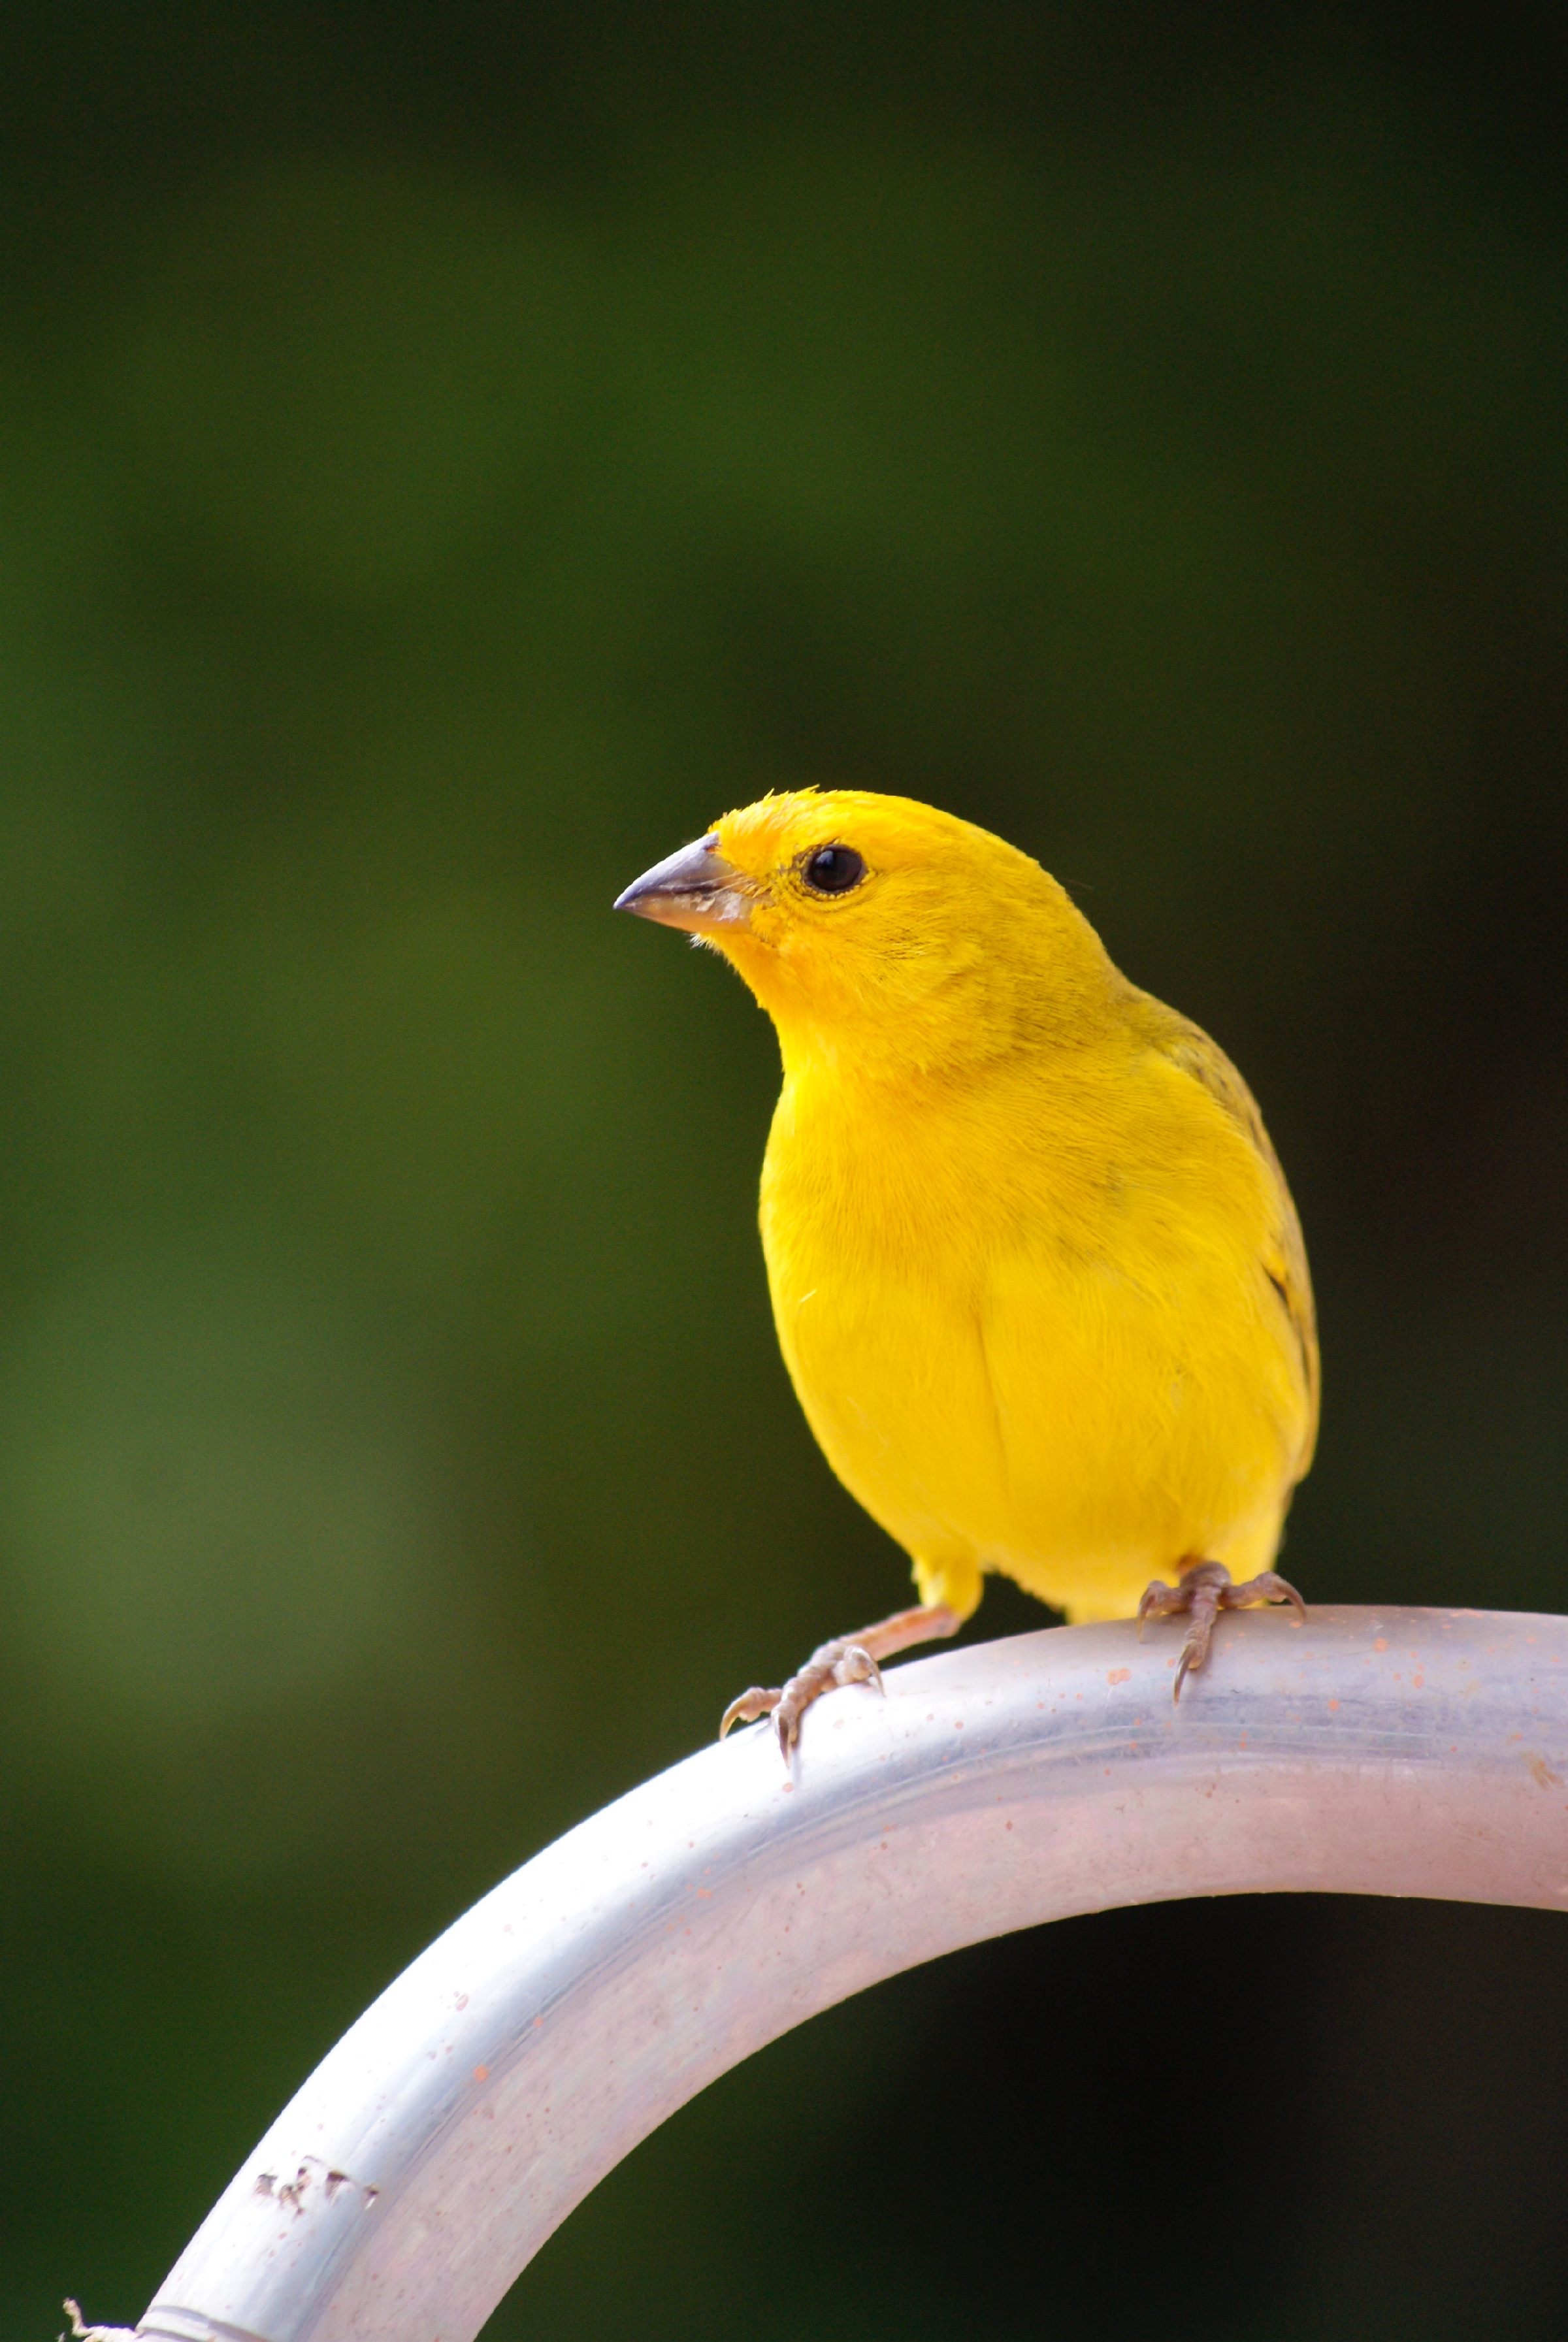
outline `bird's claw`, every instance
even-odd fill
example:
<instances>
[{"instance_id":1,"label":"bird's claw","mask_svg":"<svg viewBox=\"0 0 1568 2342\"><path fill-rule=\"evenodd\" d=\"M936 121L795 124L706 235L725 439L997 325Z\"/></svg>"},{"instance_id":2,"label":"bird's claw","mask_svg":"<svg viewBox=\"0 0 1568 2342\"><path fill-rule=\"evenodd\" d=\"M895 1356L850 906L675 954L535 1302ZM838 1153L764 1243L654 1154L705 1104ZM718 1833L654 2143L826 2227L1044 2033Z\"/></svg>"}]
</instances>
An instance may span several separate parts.
<instances>
[{"instance_id":1,"label":"bird's claw","mask_svg":"<svg viewBox=\"0 0 1568 2342\"><path fill-rule=\"evenodd\" d=\"M1298 1591L1274 1571L1265 1571L1241 1584L1233 1584L1223 1564L1203 1562L1185 1571L1175 1587L1156 1579L1146 1588L1139 1603L1136 1620L1140 1641L1145 1617L1188 1612L1192 1620L1182 1647L1173 1688L1173 1703L1179 1702L1182 1687L1189 1673L1201 1669L1207 1656L1214 1623L1220 1610L1286 1601L1294 1606L1299 1623L1305 1623L1305 1605Z\"/></svg>"},{"instance_id":2,"label":"bird's claw","mask_svg":"<svg viewBox=\"0 0 1568 2342\"><path fill-rule=\"evenodd\" d=\"M871 1654L863 1645L852 1642L845 1646L843 1656L833 1669L833 1682L842 1685L856 1682L867 1682L873 1685L880 1696L885 1696L885 1686L880 1667Z\"/></svg>"},{"instance_id":3,"label":"bird's claw","mask_svg":"<svg viewBox=\"0 0 1568 2342\"><path fill-rule=\"evenodd\" d=\"M829 1688L867 1682L885 1697L885 1687L878 1663L863 1644L845 1638L823 1645L801 1670L780 1687L754 1686L729 1705L721 1721L719 1736L722 1740L734 1723L754 1721L773 1714L781 1753L787 1766L799 1738L802 1719L808 1707Z\"/></svg>"},{"instance_id":4,"label":"bird's claw","mask_svg":"<svg viewBox=\"0 0 1568 2342\"><path fill-rule=\"evenodd\" d=\"M754 1686L730 1703L722 1717L718 1736L722 1741L734 1724L757 1720L775 1709L784 1696L782 1689Z\"/></svg>"}]
</instances>

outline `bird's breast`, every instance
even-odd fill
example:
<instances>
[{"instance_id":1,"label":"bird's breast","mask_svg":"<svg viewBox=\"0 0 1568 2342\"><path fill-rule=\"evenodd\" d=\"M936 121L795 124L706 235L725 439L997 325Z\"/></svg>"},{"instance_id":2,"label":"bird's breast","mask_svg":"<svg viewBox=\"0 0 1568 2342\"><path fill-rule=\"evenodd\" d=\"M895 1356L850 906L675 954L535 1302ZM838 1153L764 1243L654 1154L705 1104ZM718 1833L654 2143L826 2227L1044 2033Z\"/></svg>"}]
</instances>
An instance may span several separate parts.
<instances>
[{"instance_id":1,"label":"bird's breast","mask_svg":"<svg viewBox=\"0 0 1568 2342\"><path fill-rule=\"evenodd\" d=\"M1140 1115L1137 1086L1124 1080L1112 1101L1043 1081L1014 1093L930 1101L786 1085L773 1127L763 1181L762 1229L781 1348L813 1428L837 1473L882 1523L915 1554L961 1547L1062 1600L1064 1556L1120 1551L1128 1582L1152 1552L1156 1568L1219 1538L1225 1523L1283 1505L1303 1402L1286 1323L1260 1264L1271 1205L1263 1159L1193 1089L1193 1115L1163 1123L1161 1086Z\"/></svg>"},{"instance_id":2,"label":"bird's breast","mask_svg":"<svg viewBox=\"0 0 1568 2342\"><path fill-rule=\"evenodd\" d=\"M1007 1176L976 1134L938 1112L910 1113L890 1099L859 1097L847 1113L786 1088L774 1121L764 1172L760 1218L780 1347L812 1427L838 1476L898 1539L917 1553L1005 1543L1007 1461L986 1355L983 1307L989 1265L1005 1231Z\"/></svg>"}]
</instances>

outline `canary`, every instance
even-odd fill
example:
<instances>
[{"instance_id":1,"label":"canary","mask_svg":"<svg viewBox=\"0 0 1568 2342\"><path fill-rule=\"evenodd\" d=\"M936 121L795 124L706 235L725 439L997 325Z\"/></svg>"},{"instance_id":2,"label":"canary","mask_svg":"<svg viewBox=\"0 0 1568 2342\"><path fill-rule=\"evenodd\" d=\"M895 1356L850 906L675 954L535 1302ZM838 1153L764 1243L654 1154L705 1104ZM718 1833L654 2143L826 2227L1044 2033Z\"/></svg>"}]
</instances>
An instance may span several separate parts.
<instances>
[{"instance_id":1,"label":"canary","mask_svg":"<svg viewBox=\"0 0 1568 2342\"><path fill-rule=\"evenodd\" d=\"M978 1605L984 1574L1001 1570L1072 1620L1189 1613L1174 1694L1203 1661L1219 1608L1302 1597L1272 1570L1290 1496L1313 1453L1320 1367L1312 1294L1298 1216L1254 1100L1239 1074L1204 1032L1125 979L1065 892L1034 860L978 826L912 800L859 791L774 794L732 814L629 886L616 906L689 931L729 959L774 1022L784 1073L762 1173L761 1230L782 1353L812 1428L841 1481L911 1556L920 1605L822 1646L784 1686L753 1688L730 1706L723 1726L772 1714L787 1761L810 1704L833 1684L874 1679L890 1653L954 1632Z\"/></svg>"}]
</instances>

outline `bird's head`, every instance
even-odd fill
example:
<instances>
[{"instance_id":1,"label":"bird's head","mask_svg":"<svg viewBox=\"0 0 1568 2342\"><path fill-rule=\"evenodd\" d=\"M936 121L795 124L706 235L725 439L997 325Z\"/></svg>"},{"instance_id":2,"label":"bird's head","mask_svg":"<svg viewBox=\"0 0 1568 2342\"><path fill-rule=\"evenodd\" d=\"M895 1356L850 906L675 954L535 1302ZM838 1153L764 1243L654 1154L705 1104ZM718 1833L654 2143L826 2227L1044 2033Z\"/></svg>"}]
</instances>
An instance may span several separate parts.
<instances>
[{"instance_id":1,"label":"bird's head","mask_svg":"<svg viewBox=\"0 0 1568 2342\"><path fill-rule=\"evenodd\" d=\"M787 1065L807 1052L888 1070L946 1070L1083 1026L1085 1013L1106 1006L1118 979L1094 934L1059 886L1034 861L984 829L911 799L857 791L806 791L771 796L720 819L704 837L654 866L620 896L615 906L686 930L729 958L776 1024Z\"/></svg>"}]
</instances>

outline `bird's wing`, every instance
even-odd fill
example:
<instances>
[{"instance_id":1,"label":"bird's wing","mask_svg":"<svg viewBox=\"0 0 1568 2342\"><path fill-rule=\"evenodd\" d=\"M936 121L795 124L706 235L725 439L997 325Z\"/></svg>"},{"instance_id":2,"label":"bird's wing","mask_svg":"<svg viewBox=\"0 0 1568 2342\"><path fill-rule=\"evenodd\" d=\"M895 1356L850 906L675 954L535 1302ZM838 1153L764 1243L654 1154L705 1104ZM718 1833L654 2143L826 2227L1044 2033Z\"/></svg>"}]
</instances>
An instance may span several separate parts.
<instances>
[{"instance_id":1,"label":"bird's wing","mask_svg":"<svg viewBox=\"0 0 1568 2342\"><path fill-rule=\"evenodd\" d=\"M1300 1222L1283 1170L1255 1100L1243 1078L1222 1049L1197 1026L1168 1010L1155 1041L1162 1053L1204 1088L1237 1126L1244 1132L1269 1168L1277 1207L1270 1244L1262 1264L1284 1308L1300 1347L1309 1399L1309 1418L1295 1476L1304 1476L1315 1446L1320 1401L1320 1361L1313 1298Z\"/></svg>"}]
</instances>

